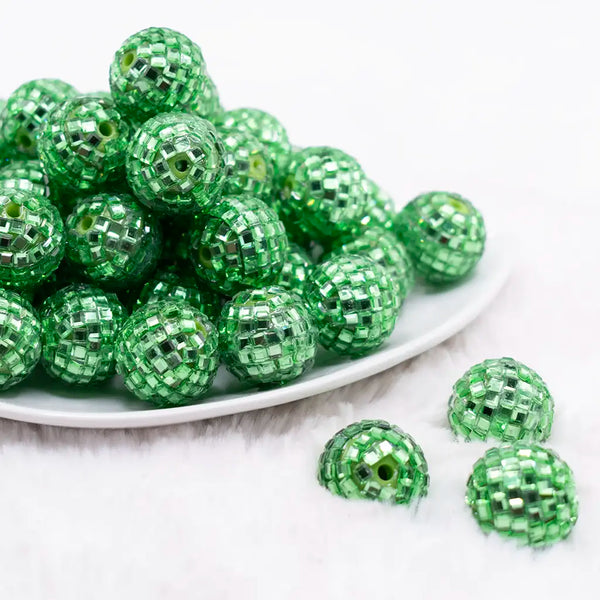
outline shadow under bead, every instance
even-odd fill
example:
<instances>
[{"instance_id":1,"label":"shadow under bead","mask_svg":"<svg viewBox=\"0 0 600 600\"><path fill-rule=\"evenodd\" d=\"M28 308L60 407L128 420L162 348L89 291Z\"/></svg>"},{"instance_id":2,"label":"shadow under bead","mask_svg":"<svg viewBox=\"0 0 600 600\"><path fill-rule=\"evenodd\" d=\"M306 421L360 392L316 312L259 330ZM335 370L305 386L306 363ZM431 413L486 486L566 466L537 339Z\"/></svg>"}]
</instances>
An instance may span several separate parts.
<instances>
[{"instance_id":1,"label":"shadow under bead","mask_svg":"<svg viewBox=\"0 0 600 600\"><path fill-rule=\"evenodd\" d=\"M37 286L57 268L64 254L64 226L57 209L46 200L25 191L5 189L0 186L0 286L16 289L31 289Z\"/></svg>"},{"instance_id":2,"label":"shadow under bead","mask_svg":"<svg viewBox=\"0 0 600 600\"><path fill-rule=\"evenodd\" d=\"M130 288L143 281L155 268L160 254L161 242L160 226L156 217L145 210L128 194L112 194L102 193L80 200L65 222L67 243L66 256L73 267L86 277L104 287L115 289Z\"/></svg>"},{"instance_id":3,"label":"shadow under bead","mask_svg":"<svg viewBox=\"0 0 600 600\"><path fill-rule=\"evenodd\" d=\"M275 285L267 288L241 291L224 306L219 323L219 333L221 356L229 371L242 381L258 385L281 385L299 377L313 366L317 347L317 330L312 317L297 295Z\"/></svg>"},{"instance_id":4,"label":"shadow under bead","mask_svg":"<svg viewBox=\"0 0 600 600\"><path fill-rule=\"evenodd\" d=\"M54 79L37 79L25 83L16 89L10 96L3 111L1 120L2 130L0 135L10 156L25 158L38 158L37 142L41 127L46 120L49 113L64 100L77 94L76 90L70 85L60 80Z\"/></svg>"},{"instance_id":5,"label":"shadow under bead","mask_svg":"<svg viewBox=\"0 0 600 600\"><path fill-rule=\"evenodd\" d=\"M367 257L350 254L341 254L333 257L329 260L317 266L310 276L304 288L304 299L319 328L319 341L322 346L341 355L356 356L365 355L380 346L393 332L399 310L399 294L397 282L391 278L383 267Z\"/></svg>"},{"instance_id":6,"label":"shadow under bead","mask_svg":"<svg viewBox=\"0 0 600 600\"><path fill-rule=\"evenodd\" d=\"M211 386L219 366L217 330L202 312L181 300L163 300L142 306L128 318L119 335L117 349L117 372L123 376L125 385L136 397L160 407L180 406L199 400Z\"/></svg>"},{"instance_id":7,"label":"shadow under bead","mask_svg":"<svg viewBox=\"0 0 600 600\"><path fill-rule=\"evenodd\" d=\"M80 95L65 101L56 107L50 114L41 131L38 144L40 157L51 180L62 187L78 191L96 189L109 181L124 177L125 153L129 144L130 127L117 110L113 101L102 96Z\"/></svg>"},{"instance_id":8,"label":"shadow under bead","mask_svg":"<svg viewBox=\"0 0 600 600\"><path fill-rule=\"evenodd\" d=\"M107 379L115 374L115 352L116 338L128 314L115 295L85 284L75 284L62 289L45 300L39 308L42 330L43 349L41 363L47 373L67 383L80 385L96 383Z\"/></svg>"},{"instance_id":9,"label":"shadow under bead","mask_svg":"<svg viewBox=\"0 0 600 600\"><path fill-rule=\"evenodd\" d=\"M41 325L30 303L19 294L0 287L0 390L5 390L17 384L23 380L33 371L39 360L42 348L41 337Z\"/></svg>"},{"instance_id":10,"label":"shadow under bead","mask_svg":"<svg viewBox=\"0 0 600 600\"><path fill-rule=\"evenodd\" d=\"M145 123L135 134L129 147L126 163L127 179L137 199L152 210L175 215L179 213L196 213L205 209L220 196L227 176L226 151L216 130L210 122L197 116L175 113L157 115Z\"/></svg>"},{"instance_id":11,"label":"shadow under bead","mask_svg":"<svg viewBox=\"0 0 600 600\"><path fill-rule=\"evenodd\" d=\"M410 202L397 214L395 227L397 234L405 245L412 259L416 270L426 281L436 284L452 282L460 279L472 271L481 258L485 247L486 233L484 222L480 213L469 201L459 195L445 192L431 192L419 196Z\"/></svg>"},{"instance_id":12,"label":"shadow under bead","mask_svg":"<svg viewBox=\"0 0 600 600\"><path fill-rule=\"evenodd\" d=\"M396 426L380 420L364 420L345 427L328 441L319 459L318 476L319 483L334 494L347 498L366 499L401 504L408 504L427 494L429 483L428 466L422 450L412 437Z\"/></svg>"}]
</instances>

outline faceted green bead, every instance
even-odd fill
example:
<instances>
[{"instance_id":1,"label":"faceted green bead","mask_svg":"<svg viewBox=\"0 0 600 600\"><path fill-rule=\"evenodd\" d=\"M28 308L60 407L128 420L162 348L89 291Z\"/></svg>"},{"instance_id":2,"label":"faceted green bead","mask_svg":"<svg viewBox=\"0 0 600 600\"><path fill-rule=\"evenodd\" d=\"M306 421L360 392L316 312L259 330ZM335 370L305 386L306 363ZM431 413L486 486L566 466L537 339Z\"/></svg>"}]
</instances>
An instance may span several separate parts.
<instances>
[{"instance_id":1,"label":"faceted green bead","mask_svg":"<svg viewBox=\"0 0 600 600\"><path fill-rule=\"evenodd\" d=\"M46 200L20 190L5 189L0 186L0 286L17 289L32 288L39 284L57 268L64 254L64 226L57 209Z\"/></svg>"},{"instance_id":2,"label":"faceted green bead","mask_svg":"<svg viewBox=\"0 0 600 600\"><path fill-rule=\"evenodd\" d=\"M195 102L192 105L190 111L191 113L215 123L221 122L225 111L221 105L217 88L210 76L205 72L201 85L200 90Z\"/></svg>"},{"instance_id":3,"label":"faceted green bead","mask_svg":"<svg viewBox=\"0 0 600 600\"><path fill-rule=\"evenodd\" d=\"M127 39L117 51L110 68L110 86L113 97L120 111L134 123L141 123L154 116L161 113L186 110L198 103L198 96L201 92L205 76L205 64L200 48L186 36L172 29L151 27L136 33Z\"/></svg>"},{"instance_id":4,"label":"faceted green bead","mask_svg":"<svg viewBox=\"0 0 600 600\"><path fill-rule=\"evenodd\" d=\"M399 296L398 285L388 274L384 268L365 256L341 254L334 257L316 267L308 280L304 289L304 297L319 329L319 341L324 347L342 355L358 356L366 354L378 347L390 336L394 328L399 308Z\"/></svg>"},{"instance_id":5,"label":"faceted green bead","mask_svg":"<svg viewBox=\"0 0 600 600\"><path fill-rule=\"evenodd\" d=\"M314 322L299 296L278 287L272 286L268 288L240 291L223 309L219 323L219 335L222 360L230 371L240 380L260 385L283 384L297 378L312 367L317 349L317 332Z\"/></svg>"},{"instance_id":6,"label":"faceted green bead","mask_svg":"<svg viewBox=\"0 0 600 600\"><path fill-rule=\"evenodd\" d=\"M62 81L54 79L39 79L25 83L15 90L8 99L0 120L2 124L2 131L0 135L3 139L11 155L20 155L25 158L34 158L38 157L37 141L40 130L48 115L60 102L78 93L72 86Z\"/></svg>"},{"instance_id":7,"label":"faceted green bead","mask_svg":"<svg viewBox=\"0 0 600 600\"><path fill-rule=\"evenodd\" d=\"M380 420L364 420L347 426L328 441L319 460L318 479L321 485L328 488L333 494L348 498L376 500L398 504L408 504L427 494L429 483L428 466L422 450L412 437L396 426Z\"/></svg>"},{"instance_id":8,"label":"faceted green bead","mask_svg":"<svg viewBox=\"0 0 600 600\"><path fill-rule=\"evenodd\" d=\"M444 283L458 280L472 271L483 254L486 237L485 225L481 214L470 202L459 195L442 192L431 192L417 197L403 208L397 216L396 224L397 232L411 256L417 272L431 283Z\"/></svg>"},{"instance_id":9,"label":"faceted green bead","mask_svg":"<svg viewBox=\"0 0 600 600\"><path fill-rule=\"evenodd\" d=\"M79 201L73 211L66 220L67 258L77 270L93 281L115 289L128 287L142 281L156 266L160 252L161 242L160 226L156 218L138 205L132 197L126 194L98 194Z\"/></svg>"},{"instance_id":10,"label":"faceted green bead","mask_svg":"<svg viewBox=\"0 0 600 600\"><path fill-rule=\"evenodd\" d=\"M415 278L414 268L405 246L398 239L394 234L384 229L375 226L368 229L351 241L334 246L333 254L357 254L366 256L381 265L398 284L400 292L400 304L402 304L414 286Z\"/></svg>"},{"instance_id":11,"label":"faceted green bead","mask_svg":"<svg viewBox=\"0 0 600 600\"><path fill-rule=\"evenodd\" d=\"M291 147L286 130L275 117L261 110L248 108L241 108L228 111L223 115L221 127L228 130L241 130L249 133L265 146L270 155L275 171L276 178L285 172L290 158Z\"/></svg>"},{"instance_id":12,"label":"faceted green bead","mask_svg":"<svg viewBox=\"0 0 600 600\"><path fill-rule=\"evenodd\" d=\"M305 250L296 244L290 243L288 252L282 269L276 282L276 285L295 292L302 295L307 279L314 268L314 264L311 258Z\"/></svg>"},{"instance_id":13,"label":"faceted green bead","mask_svg":"<svg viewBox=\"0 0 600 600\"><path fill-rule=\"evenodd\" d=\"M248 194L258 198L268 203L272 200L274 186L274 171L272 162L265 146L261 143L251 134L245 131L235 130L224 130L221 135L227 154L227 164L228 170L224 190L224 195L231 195Z\"/></svg>"},{"instance_id":14,"label":"faceted green bead","mask_svg":"<svg viewBox=\"0 0 600 600\"><path fill-rule=\"evenodd\" d=\"M3 134L3 122L5 117L4 114L4 110L6 106L6 100L0 98L0 165L1 167L9 156L9 152L4 139Z\"/></svg>"},{"instance_id":15,"label":"faceted green bead","mask_svg":"<svg viewBox=\"0 0 600 600\"><path fill-rule=\"evenodd\" d=\"M215 322L221 311L221 297L211 290L200 286L195 276L189 273L181 273L174 270L164 270L154 274L153 278L144 284L136 305L138 308L146 304L168 299L185 301L205 314L211 321Z\"/></svg>"},{"instance_id":16,"label":"faceted green bead","mask_svg":"<svg viewBox=\"0 0 600 600\"><path fill-rule=\"evenodd\" d=\"M46 171L51 179L64 187L80 190L86 190L96 188L110 180L124 176L125 153L129 143L130 129L128 124L120 115L112 101L98 96L81 95L67 100L56 107L50 114L47 121L42 128L38 144L39 153Z\"/></svg>"},{"instance_id":17,"label":"faceted green bead","mask_svg":"<svg viewBox=\"0 0 600 600\"><path fill-rule=\"evenodd\" d=\"M246 288L258 288L275 282L280 274L288 252L288 243L284 226L273 209L260 200L250 196L241 197L224 197L217 203L211 206L200 219L200 225L191 235L191 259L199 277L217 291L229 295Z\"/></svg>"},{"instance_id":18,"label":"faceted green bead","mask_svg":"<svg viewBox=\"0 0 600 600\"><path fill-rule=\"evenodd\" d=\"M43 199L52 200L53 196L50 186L49 179L39 158L29 160L16 160L9 162L0 169L0 187L7 189L17 189L39 197Z\"/></svg>"},{"instance_id":19,"label":"faceted green bead","mask_svg":"<svg viewBox=\"0 0 600 600\"><path fill-rule=\"evenodd\" d=\"M41 325L29 302L20 295L14 292L0 288L0 390L5 390L23 380L32 372L39 360L42 348L41 339Z\"/></svg>"},{"instance_id":20,"label":"faceted green bead","mask_svg":"<svg viewBox=\"0 0 600 600\"><path fill-rule=\"evenodd\" d=\"M387 230L393 230L396 214L395 205L393 199L374 182L369 179L365 179L367 193L365 213L360 223L362 227L366 227L377 226Z\"/></svg>"},{"instance_id":21,"label":"faceted green bead","mask_svg":"<svg viewBox=\"0 0 600 600\"><path fill-rule=\"evenodd\" d=\"M192 115L172 113L159 115L147 121L136 133L129 148L126 165L128 181L137 198L151 209L172 214L197 212L205 208L221 195L227 173L225 148L213 125L208 121Z\"/></svg>"},{"instance_id":22,"label":"faceted green bead","mask_svg":"<svg viewBox=\"0 0 600 600\"><path fill-rule=\"evenodd\" d=\"M62 289L44 301L39 310L42 327L42 338L43 348L41 364L50 375L70 384L88 384L102 381L112 376L115 371L115 352L116 338L127 317L126 311L115 295L88 285L76 284Z\"/></svg>"},{"instance_id":23,"label":"faceted green bead","mask_svg":"<svg viewBox=\"0 0 600 600\"><path fill-rule=\"evenodd\" d=\"M503 536L515 538L518 543L536 547L550 545L565 538L576 523L578 515L578 505L573 474L568 465L553 451L533 443L520 441L513 444L490 449L475 464L467 485L466 501L479 525L486 533L494 530Z\"/></svg>"},{"instance_id":24,"label":"faceted green bead","mask_svg":"<svg viewBox=\"0 0 600 600\"><path fill-rule=\"evenodd\" d=\"M366 203L366 181L363 171L356 160L342 151L327 147L310 147L293 154L286 179L280 194L280 212L285 223L300 230L316 241L326 243L356 229L365 213Z\"/></svg>"},{"instance_id":25,"label":"faceted green bead","mask_svg":"<svg viewBox=\"0 0 600 600\"><path fill-rule=\"evenodd\" d=\"M177 406L198 400L209 388L216 374L219 365L218 348L218 334L216 329L201 311L180 300L164 300L147 304L132 314L126 322L119 335L117 353L117 372L124 377L125 386L139 398L161 407Z\"/></svg>"},{"instance_id":26,"label":"faceted green bead","mask_svg":"<svg viewBox=\"0 0 600 600\"><path fill-rule=\"evenodd\" d=\"M549 437L554 415L554 401L545 383L537 373L525 365L511 358L486 360L472 367L454 384L452 394L449 400L448 418L454 433L467 440L494 438L504 442L525 441L544 441Z\"/></svg>"}]
</instances>

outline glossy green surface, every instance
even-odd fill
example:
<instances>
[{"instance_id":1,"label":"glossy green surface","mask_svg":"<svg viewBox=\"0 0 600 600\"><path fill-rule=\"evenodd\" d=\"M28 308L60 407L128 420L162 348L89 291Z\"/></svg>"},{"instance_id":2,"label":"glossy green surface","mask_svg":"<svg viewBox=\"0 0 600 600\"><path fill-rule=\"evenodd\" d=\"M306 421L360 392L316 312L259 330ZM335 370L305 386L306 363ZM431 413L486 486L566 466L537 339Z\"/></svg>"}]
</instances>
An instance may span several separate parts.
<instances>
[{"instance_id":1,"label":"glossy green surface","mask_svg":"<svg viewBox=\"0 0 600 600\"><path fill-rule=\"evenodd\" d=\"M51 189L49 179L40 160L38 159L30 159L28 160L14 160L9 162L0 168L0 187L7 189L17 189L39 197L43 199L51 200L53 195Z\"/></svg>"},{"instance_id":2,"label":"glossy green surface","mask_svg":"<svg viewBox=\"0 0 600 600\"><path fill-rule=\"evenodd\" d=\"M311 258L305 250L296 244L290 243L287 255L282 269L276 282L276 285L295 292L302 295L307 279L315 267L314 263Z\"/></svg>"}]
</instances>

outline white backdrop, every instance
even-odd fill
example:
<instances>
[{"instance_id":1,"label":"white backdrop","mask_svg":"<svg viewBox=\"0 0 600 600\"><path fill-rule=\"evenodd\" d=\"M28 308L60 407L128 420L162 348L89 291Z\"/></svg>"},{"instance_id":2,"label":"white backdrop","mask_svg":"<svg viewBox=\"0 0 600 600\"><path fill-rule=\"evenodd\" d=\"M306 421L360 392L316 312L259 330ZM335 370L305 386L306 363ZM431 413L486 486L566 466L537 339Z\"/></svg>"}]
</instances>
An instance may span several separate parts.
<instances>
[{"instance_id":1,"label":"white backdrop","mask_svg":"<svg viewBox=\"0 0 600 600\"><path fill-rule=\"evenodd\" d=\"M348 388L289 406L211 422L147 431L96 432L67 430L0 422L0 457L0 590L5 598L343 598L382 593L416 598L545 597L593 597L600 572L600 484L598 479L600 408L597 380L600 287L598 281L598 222L600 218L600 100L598 10L594 1L509 0L499 3L459 0L342 2L214 1L67 3L2 1L0 12L1 98L26 79L53 76L64 78L84 91L107 89L107 70L113 53L127 35L149 25L173 26L199 42L226 107L257 106L280 117L296 145L330 144L356 155L369 175L394 194L399 206L421 191L444 188L465 194L484 212L489 230L513 232L520 255L510 283L484 316L449 342L404 365ZM580 521L567 541L541 553L481 534L463 503L465 479L485 445L453 443L445 419L445 404L453 381L475 361L510 354L536 368L549 383L558 407L551 443L575 470L581 502ZM424 447L431 469L431 493L416 511L337 499L318 488L313 471L322 446L331 434L353 420L366 417L392 420L411 433Z\"/></svg>"}]
</instances>

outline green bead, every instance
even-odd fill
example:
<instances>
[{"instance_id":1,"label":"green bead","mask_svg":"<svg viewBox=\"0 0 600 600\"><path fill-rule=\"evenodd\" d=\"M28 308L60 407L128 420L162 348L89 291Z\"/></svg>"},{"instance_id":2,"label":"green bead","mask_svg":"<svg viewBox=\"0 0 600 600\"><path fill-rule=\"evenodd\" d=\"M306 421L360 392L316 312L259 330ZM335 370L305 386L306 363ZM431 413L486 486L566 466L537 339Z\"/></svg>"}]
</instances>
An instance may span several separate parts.
<instances>
[{"instance_id":1,"label":"green bead","mask_svg":"<svg viewBox=\"0 0 600 600\"><path fill-rule=\"evenodd\" d=\"M222 118L221 125L223 129L234 130L240 130L251 134L266 147L274 167L276 177L284 173L290 158L291 147L286 130L275 117L261 110L248 108L241 108L225 112Z\"/></svg>"},{"instance_id":2,"label":"green bead","mask_svg":"<svg viewBox=\"0 0 600 600\"><path fill-rule=\"evenodd\" d=\"M365 179L367 192L365 213L360 223L362 227L369 227L376 226L388 230L393 230L396 215L395 204L391 196L381 189L376 183L369 179Z\"/></svg>"},{"instance_id":3,"label":"green bead","mask_svg":"<svg viewBox=\"0 0 600 600\"><path fill-rule=\"evenodd\" d=\"M195 276L188 273L182 273L172 270L165 270L154 274L152 279L145 283L142 289L136 305L138 307L151 303L169 299L185 301L205 314L211 321L215 322L221 311L221 297L211 290L200 286Z\"/></svg>"},{"instance_id":4,"label":"green bead","mask_svg":"<svg viewBox=\"0 0 600 600\"><path fill-rule=\"evenodd\" d=\"M43 348L41 364L50 375L70 384L88 384L102 381L112 376L115 371L115 347L117 335L127 317L126 311L115 295L87 285L77 284L62 289L45 300L40 307L39 312L42 325L42 338Z\"/></svg>"},{"instance_id":5,"label":"green bead","mask_svg":"<svg viewBox=\"0 0 600 600\"><path fill-rule=\"evenodd\" d=\"M99 96L81 95L64 101L48 116L48 120L42 128L38 144L39 153L49 177L62 186L76 190L85 190L96 188L110 180L124 176L125 152L129 144L130 127L117 111L113 101Z\"/></svg>"},{"instance_id":6,"label":"green bead","mask_svg":"<svg viewBox=\"0 0 600 600\"><path fill-rule=\"evenodd\" d=\"M160 252L161 236L159 224L156 218L138 205L132 197L126 194L98 194L79 201L66 220L67 258L78 271L93 281L114 288L129 287L133 284L143 281L156 266Z\"/></svg>"},{"instance_id":7,"label":"green bead","mask_svg":"<svg viewBox=\"0 0 600 600\"><path fill-rule=\"evenodd\" d=\"M210 207L200 219L200 224L191 235L191 259L199 277L215 290L229 295L246 288L257 288L274 283L280 274L288 252L288 243L284 226L273 209L260 200L250 196L241 197L225 197Z\"/></svg>"},{"instance_id":8,"label":"green bead","mask_svg":"<svg viewBox=\"0 0 600 600\"><path fill-rule=\"evenodd\" d=\"M222 359L229 371L242 381L260 385L283 384L297 378L312 367L317 349L317 332L312 318L298 296L279 287L272 286L266 288L239 292L223 309L219 323L219 336Z\"/></svg>"},{"instance_id":9,"label":"green bead","mask_svg":"<svg viewBox=\"0 0 600 600\"><path fill-rule=\"evenodd\" d=\"M53 195L50 186L49 179L39 158L29 160L15 160L8 163L0 169L0 187L7 189L15 189L23 191L43 199L53 200Z\"/></svg>"},{"instance_id":10,"label":"green bead","mask_svg":"<svg viewBox=\"0 0 600 600\"><path fill-rule=\"evenodd\" d=\"M550 545L565 538L576 523L578 515L578 505L573 474L568 465L553 451L533 443L518 442L513 445L506 445L488 450L483 457L476 462L467 484L466 502L481 527L486 533L494 530L503 536L515 538L518 543L536 547Z\"/></svg>"},{"instance_id":11,"label":"green bead","mask_svg":"<svg viewBox=\"0 0 600 600\"><path fill-rule=\"evenodd\" d=\"M129 148L126 165L128 181L137 198L148 207L156 211L172 213L193 213L205 208L220 196L227 176L226 152L220 137L211 123L199 117L177 113L159 115L147 121L136 133Z\"/></svg>"},{"instance_id":12,"label":"green bead","mask_svg":"<svg viewBox=\"0 0 600 600\"><path fill-rule=\"evenodd\" d=\"M307 280L314 267L314 263L306 251L296 244L290 243L287 255L282 269L276 282L276 285L295 292L302 295Z\"/></svg>"},{"instance_id":13,"label":"green bead","mask_svg":"<svg viewBox=\"0 0 600 600\"><path fill-rule=\"evenodd\" d=\"M400 303L401 305L414 286L415 278L414 268L405 246L398 239L393 233L379 227L371 227L351 241L334 246L333 254L360 254L373 260L384 268L390 277L394 278L398 284L400 292Z\"/></svg>"},{"instance_id":14,"label":"green bead","mask_svg":"<svg viewBox=\"0 0 600 600\"><path fill-rule=\"evenodd\" d=\"M205 73L201 83L200 92L195 102L192 104L190 112L210 121L214 123L222 122L224 110L220 102L218 91L216 86L208 74Z\"/></svg>"},{"instance_id":15,"label":"green bead","mask_svg":"<svg viewBox=\"0 0 600 600\"><path fill-rule=\"evenodd\" d=\"M0 286L18 289L32 288L39 284L57 268L64 254L64 228L58 210L47 201L29 193L19 190L4 189L0 186Z\"/></svg>"},{"instance_id":16,"label":"green bead","mask_svg":"<svg viewBox=\"0 0 600 600\"><path fill-rule=\"evenodd\" d=\"M9 154L3 135L3 126L4 116L3 112L6 106L6 100L0 98L0 166L5 161Z\"/></svg>"},{"instance_id":17,"label":"green bead","mask_svg":"<svg viewBox=\"0 0 600 600\"><path fill-rule=\"evenodd\" d=\"M367 499L399 504L408 504L427 494L429 482L428 467L422 450L412 437L396 426L380 420L364 420L347 426L328 441L319 459L318 478L321 485L328 488L332 493L346 498Z\"/></svg>"},{"instance_id":18,"label":"green bead","mask_svg":"<svg viewBox=\"0 0 600 600\"><path fill-rule=\"evenodd\" d=\"M554 401L545 383L537 373L525 365L511 358L486 360L472 367L454 384L452 394L449 400L448 418L454 433L467 440L483 440L494 438L504 442L525 441L544 441L549 437L554 415Z\"/></svg>"},{"instance_id":19,"label":"green bead","mask_svg":"<svg viewBox=\"0 0 600 600\"><path fill-rule=\"evenodd\" d=\"M200 48L186 36L170 29L152 27L136 33L127 39L117 51L110 68L110 86L113 97L120 111L133 122L141 123L160 113L186 110L198 103L198 97L202 90L204 78L205 64Z\"/></svg>"},{"instance_id":20,"label":"green bead","mask_svg":"<svg viewBox=\"0 0 600 600\"><path fill-rule=\"evenodd\" d=\"M245 131L233 130L229 131L224 130L221 135L227 154L227 163L228 171L224 189L224 195L231 195L248 194L270 203L273 194L274 174L273 164L265 146L261 143L251 134Z\"/></svg>"},{"instance_id":21,"label":"green bead","mask_svg":"<svg viewBox=\"0 0 600 600\"><path fill-rule=\"evenodd\" d=\"M470 202L459 195L442 192L431 192L419 196L405 206L397 216L396 225L398 235L405 245L413 261L417 272L431 283L446 283L460 279L472 271L483 254L486 237L484 221L480 213Z\"/></svg>"},{"instance_id":22,"label":"green bead","mask_svg":"<svg viewBox=\"0 0 600 600\"><path fill-rule=\"evenodd\" d=\"M42 348L41 339L41 325L28 301L15 292L0 288L0 390L5 390L25 379L32 372L39 360Z\"/></svg>"},{"instance_id":23,"label":"green bead","mask_svg":"<svg viewBox=\"0 0 600 600\"><path fill-rule=\"evenodd\" d=\"M139 398L161 407L177 406L198 400L209 388L216 374L219 365L218 348L218 334L216 329L201 311L180 300L164 300L145 305L130 316L123 327L119 336L117 350L117 372L124 377L125 386Z\"/></svg>"},{"instance_id":24,"label":"green bead","mask_svg":"<svg viewBox=\"0 0 600 600\"><path fill-rule=\"evenodd\" d=\"M26 83L17 88L8 99L0 120L2 124L2 131L0 136L11 154L29 158L34 158L38 157L37 142L41 127L52 110L65 99L76 95L76 90L70 85L62 81L54 79L38 79Z\"/></svg>"},{"instance_id":25,"label":"green bead","mask_svg":"<svg viewBox=\"0 0 600 600\"><path fill-rule=\"evenodd\" d=\"M367 257L356 255L342 255L334 257L316 267L307 282L304 291L304 297L319 329L319 341L324 347L342 355L358 356L366 354L378 347L390 336L394 328L399 308L399 295L397 283L389 276L384 268Z\"/></svg>"},{"instance_id":26,"label":"green bead","mask_svg":"<svg viewBox=\"0 0 600 600\"><path fill-rule=\"evenodd\" d=\"M327 147L310 147L293 154L280 196L280 212L285 223L301 231L314 240L320 242L329 242L356 229L365 213L366 203L366 179L360 166L356 160L342 151Z\"/></svg>"}]
</instances>

